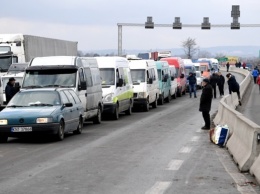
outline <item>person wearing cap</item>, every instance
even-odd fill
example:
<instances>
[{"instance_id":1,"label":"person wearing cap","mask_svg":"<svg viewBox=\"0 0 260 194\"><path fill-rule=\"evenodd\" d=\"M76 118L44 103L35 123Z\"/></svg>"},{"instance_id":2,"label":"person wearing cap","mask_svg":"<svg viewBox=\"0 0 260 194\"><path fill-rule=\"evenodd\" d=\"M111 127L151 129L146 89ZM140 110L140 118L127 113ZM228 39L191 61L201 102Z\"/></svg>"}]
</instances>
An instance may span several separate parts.
<instances>
[{"instance_id":1,"label":"person wearing cap","mask_svg":"<svg viewBox=\"0 0 260 194\"><path fill-rule=\"evenodd\" d=\"M202 115L205 122L205 124L201 129L205 130L209 130L210 128L210 113L212 100L213 96L213 92L212 87L210 84L210 83L209 79L206 78L205 80L204 78L202 84L203 88L200 100L200 104L199 111L202 112Z\"/></svg>"},{"instance_id":2,"label":"person wearing cap","mask_svg":"<svg viewBox=\"0 0 260 194\"><path fill-rule=\"evenodd\" d=\"M12 78L9 78L9 82L7 84L5 88L6 102L7 104L17 92L14 86L15 84L15 80L12 76Z\"/></svg>"}]
</instances>

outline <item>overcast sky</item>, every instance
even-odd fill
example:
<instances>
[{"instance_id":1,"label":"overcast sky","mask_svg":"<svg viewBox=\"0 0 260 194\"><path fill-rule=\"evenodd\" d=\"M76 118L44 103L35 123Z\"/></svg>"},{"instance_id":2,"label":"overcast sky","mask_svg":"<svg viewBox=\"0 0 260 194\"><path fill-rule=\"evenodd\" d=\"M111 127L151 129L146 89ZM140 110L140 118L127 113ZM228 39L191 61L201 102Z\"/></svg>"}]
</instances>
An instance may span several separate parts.
<instances>
[{"instance_id":1,"label":"overcast sky","mask_svg":"<svg viewBox=\"0 0 260 194\"><path fill-rule=\"evenodd\" d=\"M154 23L163 24L169 24L173 23L175 17L181 17L182 24L198 24L202 23L203 17L209 17L211 24L228 24L232 23L231 12L232 5L240 5L241 16L239 20L241 24L260 24L260 0L47 0L1 0L0 23L0 33L21 33L46 37L77 41L79 49L85 51L108 49L117 49L118 39L118 32L117 23L145 23L147 16L153 16ZM136 49L143 49L152 50L159 49L176 48L180 47L182 41L189 37L195 38L199 47L230 46L247 45L260 46L260 28L251 28L236 30L230 30L230 28L213 28L210 30L203 30L195 28L184 28L181 30L174 30L171 28L160 28L149 30L142 27L123 27L123 50Z\"/></svg>"}]
</instances>

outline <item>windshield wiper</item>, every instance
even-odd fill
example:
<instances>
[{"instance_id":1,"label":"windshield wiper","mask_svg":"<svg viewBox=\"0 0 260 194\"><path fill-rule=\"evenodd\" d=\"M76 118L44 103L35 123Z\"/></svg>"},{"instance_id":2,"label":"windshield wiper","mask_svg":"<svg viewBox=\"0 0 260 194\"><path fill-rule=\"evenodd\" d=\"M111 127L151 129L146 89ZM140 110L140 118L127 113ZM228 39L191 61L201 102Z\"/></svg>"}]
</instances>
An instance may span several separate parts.
<instances>
[{"instance_id":1,"label":"windshield wiper","mask_svg":"<svg viewBox=\"0 0 260 194\"><path fill-rule=\"evenodd\" d=\"M32 85L23 87L24 88L42 88L42 86L38 85Z\"/></svg>"},{"instance_id":2,"label":"windshield wiper","mask_svg":"<svg viewBox=\"0 0 260 194\"><path fill-rule=\"evenodd\" d=\"M69 86L59 85L53 84L51 85L45 85L42 87L56 87L65 88L72 87L74 86Z\"/></svg>"},{"instance_id":3,"label":"windshield wiper","mask_svg":"<svg viewBox=\"0 0 260 194\"><path fill-rule=\"evenodd\" d=\"M53 106L53 104L41 103L36 103L34 104L30 104L30 106Z\"/></svg>"},{"instance_id":4,"label":"windshield wiper","mask_svg":"<svg viewBox=\"0 0 260 194\"><path fill-rule=\"evenodd\" d=\"M27 107L29 106L16 105L11 105L6 107L14 107L12 108L21 107Z\"/></svg>"}]
</instances>

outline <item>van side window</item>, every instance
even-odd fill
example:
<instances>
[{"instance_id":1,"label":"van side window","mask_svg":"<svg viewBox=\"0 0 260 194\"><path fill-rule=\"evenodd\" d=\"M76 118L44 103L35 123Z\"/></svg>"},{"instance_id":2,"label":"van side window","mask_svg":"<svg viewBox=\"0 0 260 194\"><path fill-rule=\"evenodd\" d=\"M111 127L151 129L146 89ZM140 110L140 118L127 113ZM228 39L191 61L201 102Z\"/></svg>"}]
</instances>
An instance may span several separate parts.
<instances>
[{"instance_id":1,"label":"van side window","mask_svg":"<svg viewBox=\"0 0 260 194\"><path fill-rule=\"evenodd\" d=\"M72 96L69 92L70 91L65 90L64 92L69 100L69 102L71 102L73 104L77 103L76 102Z\"/></svg>"},{"instance_id":2,"label":"van side window","mask_svg":"<svg viewBox=\"0 0 260 194\"><path fill-rule=\"evenodd\" d=\"M77 104L81 102L79 98L74 91L70 90L69 92L72 96Z\"/></svg>"},{"instance_id":3,"label":"van side window","mask_svg":"<svg viewBox=\"0 0 260 194\"><path fill-rule=\"evenodd\" d=\"M119 77L120 79L119 75L119 71L120 70L116 69L116 84L120 83L119 82Z\"/></svg>"},{"instance_id":4,"label":"van side window","mask_svg":"<svg viewBox=\"0 0 260 194\"><path fill-rule=\"evenodd\" d=\"M87 83L87 87L92 87L93 85L91 73L90 68L85 68L86 78Z\"/></svg>"},{"instance_id":5,"label":"van side window","mask_svg":"<svg viewBox=\"0 0 260 194\"><path fill-rule=\"evenodd\" d=\"M61 91L60 94L61 99L62 103L65 103L63 104L68 103L69 103L69 101L67 97L63 91Z\"/></svg>"},{"instance_id":6,"label":"van side window","mask_svg":"<svg viewBox=\"0 0 260 194\"><path fill-rule=\"evenodd\" d=\"M86 81L84 73L84 71L81 67L79 70L79 76L80 82L85 82Z\"/></svg>"}]
</instances>

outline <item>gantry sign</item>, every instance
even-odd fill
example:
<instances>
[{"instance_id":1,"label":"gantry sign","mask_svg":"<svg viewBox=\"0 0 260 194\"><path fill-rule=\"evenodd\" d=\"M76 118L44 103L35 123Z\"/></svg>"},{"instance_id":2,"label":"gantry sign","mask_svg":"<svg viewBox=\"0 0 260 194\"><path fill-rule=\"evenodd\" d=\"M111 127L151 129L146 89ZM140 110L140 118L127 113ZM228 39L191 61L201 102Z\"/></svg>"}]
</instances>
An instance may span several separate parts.
<instances>
[{"instance_id":1,"label":"gantry sign","mask_svg":"<svg viewBox=\"0 0 260 194\"><path fill-rule=\"evenodd\" d=\"M208 17L204 17L202 23L200 24L182 24L180 18L181 17L175 17L175 20L173 24L154 24L153 19L152 17L147 17L147 21L146 22L141 24L135 23L119 23L117 24L118 28L118 56L122 56L122 28L123 26L130 27L144 27L147 29L152 29L155 27L170 27L174 29L180 29L188 27L201 27L201 29L206 30L210 30L212 26L213 28L226 27L230 28L229 27L233 30L239 30L241 26L242 27L260 27L260 24L240 24L239 21L240 14L239 5L232 5L231 16L233 20L231 24L211 24Z\"/></svg>"}]
</instances>

